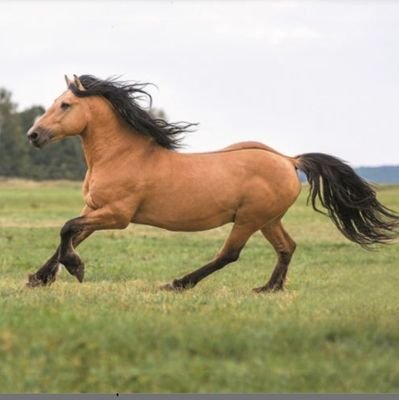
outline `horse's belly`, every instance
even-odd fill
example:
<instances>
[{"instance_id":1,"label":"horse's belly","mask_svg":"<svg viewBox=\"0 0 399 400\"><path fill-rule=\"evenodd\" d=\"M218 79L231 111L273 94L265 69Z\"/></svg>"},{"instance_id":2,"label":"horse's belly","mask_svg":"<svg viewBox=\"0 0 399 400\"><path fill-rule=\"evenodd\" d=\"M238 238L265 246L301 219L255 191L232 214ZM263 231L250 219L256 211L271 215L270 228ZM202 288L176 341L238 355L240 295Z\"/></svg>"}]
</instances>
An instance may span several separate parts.
<instances>
[{"instance_id":1,"label":"horse's belly","mask_svg":"<svg viewBox=\"0 0 399 400\"><path fill-rule=\"evenodd\" d=\"M189 232L203 231L215 228L226 224L232 222L232 218L220 218L208 220L194 221L181 220L181 221L154 220L147 218L134 218L133 223L145 225L149 225L165 229L172 231Z\"/></svg>"},{"instance_id":2,"label":"horse's belly","mask_svg":"<svg viewBox=\"0 0 399 400\"><path fill-rule=\"evenodd\" d=\"M216 202L208 201L204 202L187 199L181 202L177 201L170 204L164 203L160 203L156 205L144 204L140 208L132 220L133 223L150 225L174 231L201 231L211 229L233 221L235 213L234 207L230 206L223 207Z\"/></svg>"}]
</instances>

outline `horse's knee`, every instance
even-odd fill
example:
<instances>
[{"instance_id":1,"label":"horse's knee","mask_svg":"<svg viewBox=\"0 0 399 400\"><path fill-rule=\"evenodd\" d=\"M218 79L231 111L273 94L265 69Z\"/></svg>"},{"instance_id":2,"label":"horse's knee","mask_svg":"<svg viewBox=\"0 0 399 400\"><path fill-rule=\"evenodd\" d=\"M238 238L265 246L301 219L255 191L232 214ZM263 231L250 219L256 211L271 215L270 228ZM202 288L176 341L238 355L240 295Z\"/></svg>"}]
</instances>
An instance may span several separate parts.
<instances>
[{"instance_id":1,"label":"horse's knee","mask_svg":"<svg viewBox=\"0 0 399 400\"><path fill-rule=\"evenodd\" d=\"M61 237L66 237L81 230L81 226L76 222L81 219L83 218L81 217L77 217L66 222L62 228L60 232Z\"/></svg>"}]
</instances>

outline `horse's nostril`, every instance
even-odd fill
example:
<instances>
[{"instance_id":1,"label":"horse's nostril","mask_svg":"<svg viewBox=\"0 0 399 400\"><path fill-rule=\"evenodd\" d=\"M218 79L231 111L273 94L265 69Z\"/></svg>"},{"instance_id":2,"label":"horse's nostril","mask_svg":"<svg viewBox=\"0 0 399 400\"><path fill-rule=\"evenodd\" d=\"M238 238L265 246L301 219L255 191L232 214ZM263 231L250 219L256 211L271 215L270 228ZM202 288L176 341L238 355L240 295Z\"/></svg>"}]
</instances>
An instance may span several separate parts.
<instances>
[{"instance_id":1,"label":"horse's nostril","mask_svg":"<svg viewBox=\"0 0 399 400\"><path fill-rule=\"evenodd\" d=\"M32 140L36 140L38 137L39 136L37 132L33 131L35 132L33 132L29 134L29 138Z\"/></svg>"}]
</instances>

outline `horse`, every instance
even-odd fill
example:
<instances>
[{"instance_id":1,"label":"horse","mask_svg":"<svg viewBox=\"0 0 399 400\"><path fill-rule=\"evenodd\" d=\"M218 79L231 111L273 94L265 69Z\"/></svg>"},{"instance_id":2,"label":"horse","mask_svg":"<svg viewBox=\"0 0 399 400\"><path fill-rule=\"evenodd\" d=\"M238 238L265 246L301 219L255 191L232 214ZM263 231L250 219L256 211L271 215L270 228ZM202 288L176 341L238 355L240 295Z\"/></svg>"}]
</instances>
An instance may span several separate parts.
<instances>
[{"instance_id":1,"label":"horse","mask_svg":"<svg viewBox=\"0 0 399 400\"><path fill-rule=\"evenodd\" d=\"M95 231L109 229L124 229L131 223L149 225L169 230L190 232L207 230L232 223L231 231L222 247L213 259L198 269L161 286L163 290L179 292L194 287L204 278L238 259L249 238L258 230L272 244L277 256L277 262L267 283L252 290L259 293L283 290L289 265L297 245L282 225L282 218L298 197L302 187L297 170L303 171L309 183L309 200L316 211L326 213L346 238L364 247L391 242L398 235L399 215L379 202L374 189L354 172L348 164L333 156L322 153L307 153L293 157L287 156L262 143L254 142L241 142L217 151L198 153L185 153L177 151L181 144L182 135L197 125L186 122L170 123L163 119L154 117L148 108L142 105L143 98L152 101L144 83L134 83L113 78L102 80L91 75L74 76L71 80L65 75L67 90L59 96L45 113L37 119L27 133L30 143L38 148L71 136L80 136L87 168L82 190L85 205L80 215L66 222L60 232L60 243L54 254L33 274L29 275L27 286L33 287L53 284L62 265L82 283L84 276L84 264L75 248Z\"/></svg>"}]
</instances>

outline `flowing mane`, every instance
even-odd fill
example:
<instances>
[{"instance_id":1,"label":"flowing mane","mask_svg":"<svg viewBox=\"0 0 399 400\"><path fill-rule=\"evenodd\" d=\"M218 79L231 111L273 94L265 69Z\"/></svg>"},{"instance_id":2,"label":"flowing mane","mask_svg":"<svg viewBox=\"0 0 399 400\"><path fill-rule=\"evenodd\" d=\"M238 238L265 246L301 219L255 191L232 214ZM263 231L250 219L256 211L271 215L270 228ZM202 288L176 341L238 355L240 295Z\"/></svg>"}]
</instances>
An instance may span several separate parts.
<instances>
[{"instance_id":1,"label":"flowing mane","mask_svg":"<svg viewBox=\"0 0 399 400\"><path fill-rule=\"evenodd\" d=\"M81 90L72 82L68 88L78 97L97 96L103 96L109 101L120 116L137 132L151 137L160 145L168 149L176 149L182 146L181 142L183 138L183 134L198 124L185 122L169 123L161 118L155 118L138 104L138 100L147 99L151 109L152 99L150 94L145 91L146 83L135 83L118 81L114 78L102 80L90 75L82 75L79 78L85 90Z\"/></svg>"}]
</instances>

